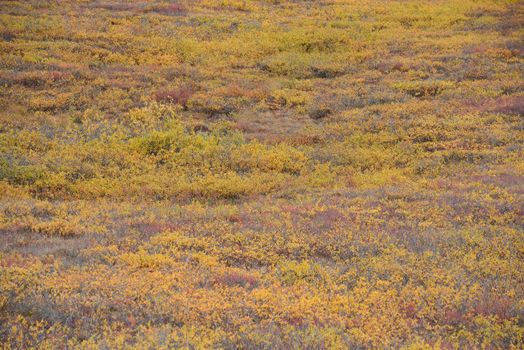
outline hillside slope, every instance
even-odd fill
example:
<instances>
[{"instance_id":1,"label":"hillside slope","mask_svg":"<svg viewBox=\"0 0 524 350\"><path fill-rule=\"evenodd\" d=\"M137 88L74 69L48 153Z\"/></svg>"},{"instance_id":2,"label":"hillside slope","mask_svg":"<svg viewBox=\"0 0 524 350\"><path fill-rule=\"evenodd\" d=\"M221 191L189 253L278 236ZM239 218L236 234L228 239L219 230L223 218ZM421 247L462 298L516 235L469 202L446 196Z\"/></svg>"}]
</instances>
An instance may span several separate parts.
<instances>
[{"instance_id":1,"label":"hillside slope","mask_svg":"<svg viewBox=\"0 0 524 350\"><path fill-rule=\"evenodd\" d=\"M523 63L524 3L520 1L253 0L143 1L60 1L0 1L0 340L5 349L36 348L157 348L226 349L465 348L518 349L524 347L524 104Z\"/></svg>"}]
</instances>

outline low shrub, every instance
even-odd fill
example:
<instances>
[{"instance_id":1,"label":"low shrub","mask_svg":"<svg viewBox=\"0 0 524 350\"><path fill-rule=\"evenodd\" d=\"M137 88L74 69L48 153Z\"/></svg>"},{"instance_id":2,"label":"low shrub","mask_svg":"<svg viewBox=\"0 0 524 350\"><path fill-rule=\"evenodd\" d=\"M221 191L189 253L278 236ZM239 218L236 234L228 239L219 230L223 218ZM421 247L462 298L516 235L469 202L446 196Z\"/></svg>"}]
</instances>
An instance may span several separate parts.
<instances>
[{"instance_id":1,"label":"low shrub","mask_svg":"<svg viewBox=\"0 0 524 350\"><path fill-rule=\"evenodd\" d=\"M234 166L241 171L247 172L257 170L264 172L272 172L272 171L296 174L300 172L304 168L307 161L306 155L302 152L290 146L283 144L271 147L267 146L255 141L241 146L232 152L231 157Z\"/></svg>"},{"instance_id":2,"label":"low shrub","mask_svg":"<svg viewBox=\"0 0 524 350\"><path fill-rule=\"evenodd\" d=\"M182 4L177 3L173 3L168 5L154 8L152 11L163 15L180 16L187 14L187 7Z\"/></svg>"},{"instance_id":3,"label":"low shrub","mask_svg":"<svg viewBox=\"0 0 524 350\"><path fill-rule=\"evenodd\" d=\"M450 88L454 86L454 84L450 82L440 81L425 81L421 82L409 82L397 83L392 86L403 91L412 96L417 98L432 97L436 96L440 94L445 90Z\"/></svg>"},{"instance_id":4,"label":"low shrub","mask_svg":"<svg viewBox=\"0 0 524 350\"><path fill-rule=\"evenodd\" d=\"M179 87L179 88L167 90L165 89L157 91L154 96L155 101L165 103L169 103L176 104L181 106L185 109L187 109L189 100L194 93L194 90L188 87Z\"/></svg>"},{"instance_id":5,"label":"low shrub","mask_svg":"<svg viewBox=\"0 0 524 350\"><path fill-rule=\"evenodd\" d=\"M309 112L309 115L312 119L317 120L322 119L328 116L332 113L332 110L331 109L327 107L326 108L318 107L314 107L316 108L312 108Z\"/></svg>"},{"instance_id":6,"label":"low shrub","mask_svg":"<svg viewBox=\"0 0 524 350\"><path fill-rule=\"evenodd\" d=\"M497 113L524 116L524 96L504 96L497 98L490 101L483 107L483 110L492 112Z\"/></svg>"},{"instance_id":7,"label":"low shrub","mask_svg":"<svg viewBox=\"0 0 524 350\"><path fill-rule=\"evenodd\" d=\"M70 220L66 219L53 219L52 221L44 222L39 223L31 227L32 231L36 232L50 236L55 236L67 238L77 236L82 234L81 228L77 224Z\"/></svg>"},{"instance_id":8,"label":"low shrub","mask_svg":"<svg viewBox=\"0 0 524 350\"><path fill-rule=\"evenodd\" d=\"M245 288L255 288L259 285L260 281L258 277L245 271L237 269L233 269L225 272L217 277L215 282L219 284L231 287L239 286Z\"/></svg>"}]
</instances>

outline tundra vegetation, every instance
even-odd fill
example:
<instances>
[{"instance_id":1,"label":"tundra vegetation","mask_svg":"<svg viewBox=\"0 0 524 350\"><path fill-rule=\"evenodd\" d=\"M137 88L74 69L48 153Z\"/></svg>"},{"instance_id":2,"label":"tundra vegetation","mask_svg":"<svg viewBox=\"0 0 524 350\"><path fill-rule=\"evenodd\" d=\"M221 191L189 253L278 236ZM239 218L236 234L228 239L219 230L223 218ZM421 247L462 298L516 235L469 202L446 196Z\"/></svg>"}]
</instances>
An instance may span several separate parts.
<instances>
[{"instance_id":1,"label":"tundra vegetation","mask_svg":"<svg viewBox=\"0 0 524 350\"><path fill-rule=\"evenodd\" d=\"M0 340L4 349L48 348L331 349L359 348L522 349L524 345L524 167L523 2L496 0L363 0L219 0L141 1L0 0Z\"/></svg>"}]
</instances>

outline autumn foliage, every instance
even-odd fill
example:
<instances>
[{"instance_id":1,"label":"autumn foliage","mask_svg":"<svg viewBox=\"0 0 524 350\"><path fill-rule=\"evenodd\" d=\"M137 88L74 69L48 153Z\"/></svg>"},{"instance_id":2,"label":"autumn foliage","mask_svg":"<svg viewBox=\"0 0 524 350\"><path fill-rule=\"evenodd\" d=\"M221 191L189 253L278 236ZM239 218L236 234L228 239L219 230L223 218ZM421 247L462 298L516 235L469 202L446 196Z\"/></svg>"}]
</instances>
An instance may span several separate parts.
<instances>
[{"instance_id":1,"label":"autumn foliage","mask_svg":"<svg viewBox=\"0 0 524 350\"><path fill-rule=\"evenodd\" d=\"M18 1L0 1L0 341L3 349L93 348L278 349L520 349L524 348L524 184L523 3L518 1L455 0L286 1L271 0L87 1Z\"/></svg>"}]
</instances>

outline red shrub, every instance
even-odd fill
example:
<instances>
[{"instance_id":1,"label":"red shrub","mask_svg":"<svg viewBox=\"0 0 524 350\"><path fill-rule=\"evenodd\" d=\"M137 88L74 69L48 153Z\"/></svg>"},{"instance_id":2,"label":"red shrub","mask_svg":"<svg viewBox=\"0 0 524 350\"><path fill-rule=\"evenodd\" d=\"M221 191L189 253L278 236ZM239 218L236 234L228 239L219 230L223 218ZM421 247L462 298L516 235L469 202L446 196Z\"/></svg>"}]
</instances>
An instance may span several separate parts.
<instances>
[{"instance_id":1,"label":"red shrub","mask_svg":"<svg viewBox=\"0 0 524 350\"><path fill-rule=\"evenodd\" d=\"M338 210L333 208L329 208L321 212L316 213L313 218L313 222L321 227L326 228L330 228L337 222L343 221L347 218Z\"/></svg>"},{"instance_id":2,"label":"red shrub","mask_svg":"<svg viewBox=\"0 0 524 350\"><path fill-rule=\"evenodd\" d=\"M241 215L235 214L234 215L230 215L228 218L228 221L232 223L242 223L243 221L243 217Z\"/></svg>"},{"instance_id":3,"label":"red shrub","mask_svg":"<svg viewBox=\"0 0 524 350\"><path fill-rule=\"evenodd\" d=\"M483 101L468 101L467 106L476 111L486 112L515 115L524 115L524 98L521 96L500 96L500 97L487 100Z\"/></svg>"},{"instance_id":4,"label":"red shrub","mask_svg":"<svg viewBox=\"0 0 524 350\"><path fill-rule=\"evenodd\" d=\"M405 64L401 62L393 61L384 61L386 62L381 62L376 65L376 69L382 73L387 74L391 73L395 71L401 72L405 72L409 71L410 67Z\"/></svg>"},{"instance_id":5,"label":"red shrub","mask_svg":"<svg viewBox=\"0 0 524 350\"><path fill-rule=\"evenodd\" d=\"M474 307L473 312L474 314L486 316L492 315L496 316L500 319L506 319L511 317L511 307L513 304L511 300L506 297L494 296L488 300L484 300Z\"/></svg>"},{"instance_id":6,"label":"red shrub","mask_svg":"<svg viewBox=\"0 0 524 350\"><path fill-rule=\"evenodd\" d=\"M27 72L17 73L14 78L14 81L19 84L29 88L34 88L41 87L45 85L47 81L47 76L46 78L45 72L39 71L34 71L32 72Z\"/></svg>"},{"instance_id":7,"label":"red shrub","mask_svg":"<svg viewBox=\"0 0 524 350\"><path fill-rule=\"evenodd\" d=\"M445 312L443 322L446 324L454 326L458 325L464 322L465 322L465 314L458 310L454 309L452 310L448 310Z\"/></svg>"},{"instance_id":8,"label":"red shrub","mask_svg":"<svg viewBox=\"0 0 524 350\"><path fill-rule=\"evenodd\" d=\"M72 79L74 77L71 73L59 71L51 71L47 73L47 79L48 83L63 83L68 81Z\"/></svg>"},{"instance_id":9,"label":"red shrub","mask_svg":"<svg viewBox=\"0 0 524 350\"><path fill-rule=\"evenodd\" d=\"M154 98L157 102L170 103L181 105L185 109L187 109L187 103L189 99L193 94L193 90L187 87L180 87L180 88L169 90L163 90L157 91Z\"/></svg>"},{"instance_id":10,"label":"red shrub","mask_svg":"<svg viewBox=\"0 0 524 350\"><path fill-rule=\"evenodd\" d=\"M492 112L507 114L524 115L524 97L520 96L508 96L504 97L501 97L494 100L491 108L490 108Z\"/></svg>"},{"instance_id":11,"label":"red shrub","mask_svg":"<svg viewBox=\"0 0 524 350\"><path fill-rule=\"evenodd\" d=\"M102 4L94 4L89 6L89 7L102 9L110 11L129 11L134 9L136 5L132 4L120 3L104 3Z\"/></svg>"},{"instance_id":12,"label":"red shrub","mask_svg":"<svg viewBox=\"0 0 524 350\"><path fill-rule=\"evenodd\" d=\"M187 9L184 5L176 3L162 7L158 8L157 8L153 11L160 14L169 15L184 15L187 13Z\"/></svg>"},{"instance_id":13,"label":"red shrub","mask_svg":"<svg viewBox=\"0 0 524 350\"><path fill-rule=\"evenodd\" d=\"M417 307L414 303L410 302L403 305L403 310L406 316L406 317L411 318L413 319L418 317L418 312Z\"/></svg>"},{"instance_id":14,"label":"red shrub","mask_svg":"<svg viewBox=\"0 0 524 350\"><path fill-rule=\"evenodd\" d=\"M216 279L216 283L228 286L230 287L235 286L248 287L252 288L258 286L260 280L255 276L243 271L239 270L235 270L226 272L220 276Z\"/></svg>"}]
</instances>

